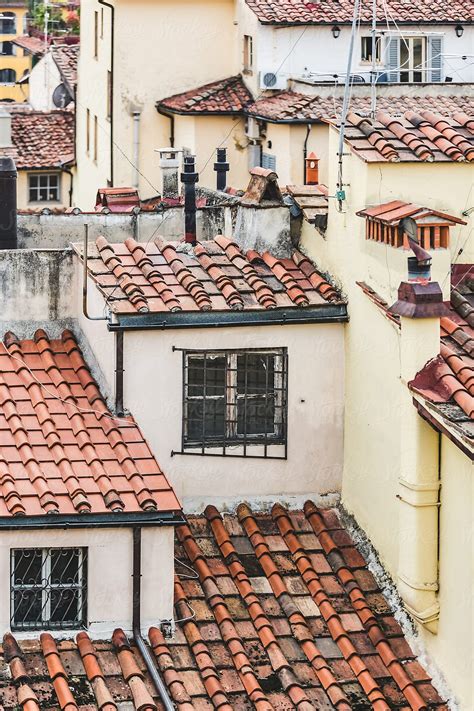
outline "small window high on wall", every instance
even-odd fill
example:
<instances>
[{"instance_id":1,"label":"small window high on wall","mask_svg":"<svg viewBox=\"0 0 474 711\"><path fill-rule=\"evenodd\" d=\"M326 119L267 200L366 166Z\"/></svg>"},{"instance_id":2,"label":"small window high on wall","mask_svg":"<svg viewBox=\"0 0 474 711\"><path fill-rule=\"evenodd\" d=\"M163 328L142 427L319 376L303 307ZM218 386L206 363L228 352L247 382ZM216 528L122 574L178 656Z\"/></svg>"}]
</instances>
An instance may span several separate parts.
<instances>
[{"instance_id":1,"label":"small window high on wall","mask_svg":"<svg viewBox=\"0 0 474 711\"><path fill-rule=\"evenodd\" d=\"M253 37L249 35L244 35L243 63L243 68L245 73L251 73L253 69Z\"/></svg>"},{"instance_id":2,"label":"small window high on wall","mask_svg":"<svg viewBox=\"0 0 474 711\"><path fill-rule=\"evenodd\" d=\"M66 629L76 629L86 625L87 595L87 548L24 548L11 550L11 626L13 630Z\"/></svg>"}]
</instances>

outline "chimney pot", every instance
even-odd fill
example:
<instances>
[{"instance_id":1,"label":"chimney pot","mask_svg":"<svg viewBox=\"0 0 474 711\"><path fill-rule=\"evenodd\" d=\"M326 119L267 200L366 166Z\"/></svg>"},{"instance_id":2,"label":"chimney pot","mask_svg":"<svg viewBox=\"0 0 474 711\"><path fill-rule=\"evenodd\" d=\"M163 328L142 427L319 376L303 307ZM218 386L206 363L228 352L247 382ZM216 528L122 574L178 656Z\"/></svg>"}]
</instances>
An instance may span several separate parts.
<instances>
[{"instance_id":1,"label":"chimney pot","mask_svg":"<svg viewBox=\"0 0 474 711\"><path fill-rule=\"evenodd\" d=\"M225 191L226 187L226 174L229 170L229 164L227 160L226 148L216 148L217 159L214 165L214 169L217 175L217 191Z\"/></svg>"},{"instance_id":2,"label":"chimney pot","mask_svg":"<svg viewBox=\"0 0 474 711\"><path fill-rule=\"evenodd\" d=\"M398 290L398 300L390 307L389 312L400 316L415 319L441 317L447 315L447 310L443 300L442 290L437 282L424 282L419 281L406 281L401 283Z\"/></svg>"},{"instance_id":3,"label":"chimney pot","mask_svg":"<svg viewBox=\"0 0 474 711\"><path fill-rule=\"evenodd\" d=\"M195 169L195 156L184 156L183 172L181 174L181 180L184 186L185 212L185 242L190 244L195 245L197 241L196 232L196 183L198 182L199 176Z\"/></svg>"},{"instance_id":4,"label":"chimney pot","mask_svg":"<svg viewBox=\"0 0 474 711\"><path fill-rule=\"evenodd\" d=\"M181 149L169 148L156 149L160 156L159 166L162 172L162 197L165 199L177 199L179 195L179 182L178 178Z\"/></svg>"}]
</instances>

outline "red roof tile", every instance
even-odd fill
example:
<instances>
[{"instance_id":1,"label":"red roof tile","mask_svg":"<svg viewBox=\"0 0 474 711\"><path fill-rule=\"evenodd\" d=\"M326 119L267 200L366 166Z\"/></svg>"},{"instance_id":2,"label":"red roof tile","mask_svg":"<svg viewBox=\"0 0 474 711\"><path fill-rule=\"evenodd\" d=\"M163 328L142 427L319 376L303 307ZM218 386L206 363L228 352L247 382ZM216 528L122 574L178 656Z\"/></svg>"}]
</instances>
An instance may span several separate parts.
<instances>
[{"instance_id":1,"label":"red roof tile","mask_svg":"<svg viewBox=\"0 0 474 711\"><path fill-rule=\"evenodd\" d=\"M6 334L4 343L0 345L0 516L32 516L50 513L60 514L155 511L180 511L180 505L135 422L131 417L117 418L109 412L72 333L65 330L60 340L52 340L40 329L32 340L19 341L13 334Z\"/></svg>"},{"instance_id":2,"label":"red roof tile","mask_svg":"<svg viewBox=\"0 0 474 711\"><path fill-rule=\"evenodd\" d=\"M158 628L149 629L149 641L171 700L183 711L217 708L222 710L255 708L261 711L295 708L304 711L319 708L346 711L357 708L447 711L445 706L406 642L388 604L334 510L321 510L308 501L303 511L290 512L277 504L271 514L254 514L246 504L239 507L236 515L221 516L214 507L207 507L205 516L189 517L188 524L177 529L176 551L175 608L178 620L175 637L166 640ZM132 701L136 709L162 708L137 650L121 630L116 630L112 641L92 642L84 631L77 636L77 646L69 641L54 642L50 635L41 635L41 645L31 640L17 644L10 634L4 637L3 655L12 675L0 675L0 701L5 711L12 711L24 700L31 700L31 711L57 704L93 710L110 711L121 702Z\"/></svg>"},{"instance_id":3,"label":"red roof tile","mask_svg":"<svg viewBox=\"0 0 474 711\"><path fill-rule=\"evenodd\" d=\"M291 258L274 258L269 253L261 254L251 251L244 255L236 243L221 235L214 240L201 242L191 249L182 243L168 242L160 238L151 244L138 243L130 237L124 244L109 244L103 236L96 241L97 250L90 249L88 263L89 273L115 313L149 313L209 310L217 311L236 310L240 311L322 305L329 301L341 301L340 295L318 272L308 259L296 251ZM76 245L77 252L82 256L81 245Z\"/></svg>"},{"instance_id":4,"label":"red roof tile","mask_svg":"<svg viewBox=\"0 0 474 711\"><path fill-rule=\"evenodd\" d=\"M157 102L157 108L175 113L196 114L233 114L242 112L245 106L250 103L253 99L241 76L236 76L213 82L185 92L168 97Z\"/></svg>"},{"instance_id":5,"label":"red roof tile","mask_svg":"<svg viewBox=\"0 0 474 711\"><path fill-rule=\"evenodd\" d=\"M246 4L256 15L260 22L267 24L291 24L348 23L352 21L353 5L349 0L326 0L322 2L318 0L313 1L305 0L282 0L278 2L274 0L246 0ZM450 5L441 0L422 0L415 5L407 2L398 2L394 0L387 0L387 11L392 19L398 22L411 24L419 22L430 23L443 23L472 22L472 7L461 0L454 0ZM367 23L371 21L371 8L362 4L360 17L361 23Z\"/></svg>"},{"instance_id":6,"label":"red roof tile","mask_svg":"<svg viewBox=\"0 0 474 711\"><path fill-rule=\"evenodd\" d=\"M283 121L306 123L338 118L341 114L342 108L342 97L330 96L308 95L290 91L285 91L269 96L262 97L247 107L245 113L251 115L260 117L265 120L278 122ZM392 115L401 114L408 110L419 111L425 110L435 112L444 116L451 116L460 125L473 130L474 120L468 117L474 113L474 102L468 93L463 96L440 94L433 96L425 96L409 94L400 96L392 95L378 96L377 101L378 110ZM369 115L370 107L370 96L352 96L350 104L351 109L356 113Z\"/></svg>"},{"instance_id":7,"label":"red roof tile","mask_svg":"<svg viewBox=\"0 0 474 711\"><path fill-rule=\"evenodd\" d=\"M61 163L71 162L75 152L74 129L74 115L71 111L57 110L47 112L19 110L15 109L11 110L12 122L12 148L3 149L3 154L12 157L15 161L17 169L58 168Z\"/></svg>"},{"instance_id":8,"label":"red roof tile","mask_svg":"<svg viewBox=\"0 0 474 711\"><path fill-rule=\"evenodd\" d=\"M47 50L47 46L45 49L45 42L39 38L33 36L25 35L23 36L18 36L11 40L13 44L17 45L31 54L35 56L42 57Z\"/></svg>"},{"instance_id":9,"label":"red roof tile","mask_svg":"<svg viewBox=\"0 0 474 711\"><path fill-rule=\"evenodd\" d=\"M62 80L66 85L72 97L74 97L74 93L77 83L77 70L80 48L80 44L53 44L51 50L54 60L59 70Z\"/></svg>"}]
</instances>

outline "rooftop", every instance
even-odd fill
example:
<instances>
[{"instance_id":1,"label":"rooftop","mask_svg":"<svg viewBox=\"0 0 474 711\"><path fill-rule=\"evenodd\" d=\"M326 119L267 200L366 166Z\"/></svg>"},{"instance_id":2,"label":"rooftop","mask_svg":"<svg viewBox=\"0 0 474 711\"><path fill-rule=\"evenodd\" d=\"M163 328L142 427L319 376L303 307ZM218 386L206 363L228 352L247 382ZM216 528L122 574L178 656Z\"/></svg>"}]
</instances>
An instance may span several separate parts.
<instances>
[{"instance_id":1,"label":"rooftop","mask_svg":"<svg viewBox=\"0 0 474 711\"><path fill-rule=\"evenodd\" d=\"M333 286L318 272L309 259L296 250L291 258L276 258L267 252L260 254L254 251L242 252L235 242L218 235L214 240L202 241L193 246L183 243L167 242L160 238L154 242L143 244L130 238L119 244L110 244L103 236L97 239L95 248L89 250L88 271L114 313L122 314L215 311L265 311L283 309L299 309L303 307L323 307L343 301ZM74 245L77 253L82 255L81 245Z\"/></svg>"},{"instance_id":2,"label":"rooftop","mask_svg":"<svg viewBox=\"0 0 474 711\"><path fill-rule=\"evenodd\" d=\"M11 110L12 126L12 148L2 148L2 153L13 158L18 169L58 168L62 164L73 162L75 152L74 139L74 115L71 111L57 110L46 112L37 111L19 110L15 109Z\"/></svg>"},{"instance_id":3,"label":"rooftop","mask_svg":"<svg viewBox=\"0 0 474 711\"><path fill-rule=\"evenodd\" d=\"M414 654L379 587L334 509L321 510L308 501L304 511L289 511L276 504L271 514L254 514L247 505L240 505L236 515L221 516L210 506L203 515L189 518L188 524L177 529L176 554L175 607L178 624L174 638L166 641L157 627L149 630L149 641L170 696L180 711L241 710L255 708L259 711L333 709L340 711L405 709L447 711L430 678ZM0 659L0 701L5 711L14 711L21 704L30 711L48 708L112 711L131 701L134 708L146 711L162 708L137 650L118 629L110 641L92 642L84 631L78 635L77 641L56 641L46 633L39 639L18 643L7 634Z\"/></svg>"},{"instance_id":4,"label":"rooftop","mask_svg":"<svg viewBox=\"0 0 474 711\"><path fill-rule=\"evenodd\" d=\"M171 487L132 417L114 417L108 409L83 357L74 335L65 330L60 340L50 340L45 331L36 332L33 340L19 340L11 333L6 335L0 351L0 519L14 517L18 526L24 516L119 513L123 514L150 511L162 513L180 511L181 507Z\"/></svg>"},{"instance_id":5,"label":"rooftop","mask_svg":"<svg viewBox=\"0 0 474 711\"><path fill-rule=\"evenodd\" d=\"M334 23L346 24L351 22L353 13L353 4L348 0L327 0L323 2L303 0L286 0L282 2L276 2L272 0L246 0L246 4L256 15L261 23L268 24L293 25ZM459 0L447 3L442 0L422 0L414 5L409 2L397 2L397 0L387 0L386 12L392 20L399 23L414 24L419 22L430 23L445 23L472 22L472 9L469 3ZM369 23L371 19L371 6L362 4L360 19L362 23Z\"/></svg>"},{"instance_id":6,"label":"rooftop","mask_svg":"<svg viewBox=\"0 0 474 711\"><path fill-rule=\"evenodd\" d=\"M232 77L210 83L161 100L157 104L158 109L174 113L195 114L233 114L242 112L246 105L253 101L253 97L247 88L241 76L237 75Z\"/></svg>"},{"instance_id":7,"label":"rooftop","mask_svg":"<svg viewBox=\"0 0 474 711\"><path fill-rule=\"evenodd\" d=\"M66 84L68 90L73 98L74 97L77 80L77 68L80 49L80 44L53 44L51 48L52 55L60 73L62 81Z\"/></svg>"},{"instance_id":8,"label":"rooftop","mask_svg":"<svg viewBox=\"0 0 474 711\"><path fill-rule=\"evenodd\" d=\"M37 37L26 35L22 35L24 36L19 36L12 39L12 43L22 48L34 56L42 57L45 53L45 42L41 39Z\"/></svg>"}]
</instances>

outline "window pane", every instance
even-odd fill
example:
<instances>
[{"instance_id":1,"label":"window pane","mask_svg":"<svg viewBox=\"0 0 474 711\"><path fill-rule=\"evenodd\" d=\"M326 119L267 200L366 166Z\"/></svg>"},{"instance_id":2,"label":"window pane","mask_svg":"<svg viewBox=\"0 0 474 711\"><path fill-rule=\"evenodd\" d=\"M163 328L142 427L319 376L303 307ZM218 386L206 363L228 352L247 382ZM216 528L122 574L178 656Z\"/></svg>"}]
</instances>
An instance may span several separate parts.
<instances>
[{"instance_id":1,"label":"window pane","mask_svg":"<svg viewBox=\"0 0 474 711\"><path fill-rule=\"evenodd\" d=\"M273 390L274 384L274 358L273 354L249 354L239 355L237 359L237 386L239 394L258 394L267 390Z\"/></svg>"},{"instance_id":2,"label":"window pane","mask_svg":"<svg viewBox=\"0 0 474 711\"><path fill-rule=\"evenodd\" d=\"M275 396L270 394L267 397L263 396L253 397L250 399L241 398L238 402L238 422L237 429L239 435L255 435L260 434L275 435Z\"/></svg>"},{"instance_id":3,"label":"window pane","mask_svg":"<svg viewBox=\"0 0 474 711\"><path fill-rule=\"evenodd\" d=\"M14 613L14 624L18 626L36 626L41 623L42 617L42 594L41 589L27 589L23 590L18 590L14 591L13 599Z\"/></svg>"},{"instance_id":4,"label":"window pane","mask_svg":"<svg viewBox=\"0 0 474 711\"><path fill-rule=\"evenodd\" d=\"M79 550L63 549L53 549L51 552L51 577L50 579L52 584L79 584L79 564L80 554Z\"/></svg>"},{"instance_id":5,"label":"window pane","mask_svg":"<svg viewBox=\"0 0 474 711\"><path fill-rule=\"evenodd\" d=\"M41 584L42 572L42 554L41 550L35 549L27 549L23 550L18 550L14 551L14 585L28 585Z\"/></svg>"},{"instance_id":6,"label":"window pane","mask_svg":"<svg viewBox=\"0 0 474 711\"><path fill-rule=\"evenodd\" d=\"M66 623L75 622L79 617L79 591L70 589L53 589L51 592L50 605L51 603L51 613L50 618L51 622L62 622Z\"/></svg>"},{"instance_id":7,"label":"window pane","mask_svg":"<svg viewBox=\"0 0 474 711\"><path fill-rule=\"evenodd\" d=\"M187 425L188 439L196 441L201 441L208 438L218 439L223 439L225 435L225 397L220 398L211 398L190 400L187 407L188 418Z\"/></svg>"},{"instance_id":8,"label":"window pane","mask_svg":"<svg viewBox=\"0 0 474 711\"><path fill-rule=\"evenodd\" d=\"M201 397L224 396L225 388L225 371L226 361L225 356L221 356L215 357L211 355L192 357L188 357L188 397Z\"/></svg>"}]
</instances>

